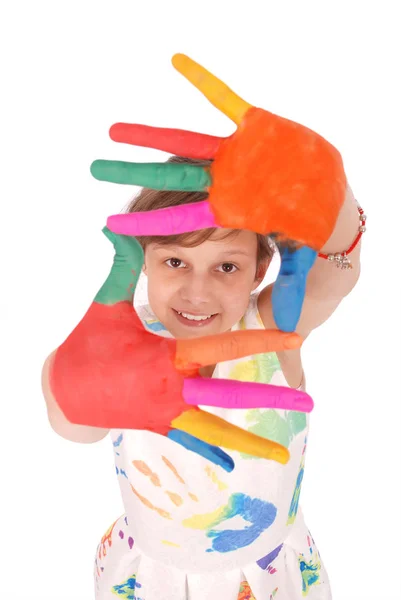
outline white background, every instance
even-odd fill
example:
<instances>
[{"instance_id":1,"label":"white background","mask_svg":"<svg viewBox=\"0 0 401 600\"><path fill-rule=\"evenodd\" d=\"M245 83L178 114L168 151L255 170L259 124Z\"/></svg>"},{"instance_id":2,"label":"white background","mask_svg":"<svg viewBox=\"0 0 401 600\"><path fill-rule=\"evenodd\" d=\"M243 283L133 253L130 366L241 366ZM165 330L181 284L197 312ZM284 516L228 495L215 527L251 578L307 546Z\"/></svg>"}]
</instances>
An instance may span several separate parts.
<instances>
[{"instance_id":1,"label":"white background","mask_svg":"<svg viewBox=\"0 0 401 600\"><path fill-rule=\"evenodd\" d=\"M71 0L67 2L5 2L0 16L2 69L1 118L1 364L1 530L0 598L6 600L85 600L93 598L92 561L99 538L122 511L109 438L95 445L76 445L55 435L48 424L40 386L41 364L78 323L108 273L113 250L101 232L107 215L121 211L136 189L94 181L88 168L95 158L147 161L167 158L163 153L114 144L107 136L112 122L125 121L198 130L218 135L230 135L234 126L173 69L169 61L174 52L184 52L214 72L248 101L315 129L341 150L352 191L368 215L367 232L363 239L362 274L356 289L343 302L333 317L307 339L302 352L309 391L315 401L302 500L304 513L330 575L335 600L395 600L400 597L400 447L400 289L399 284L400 156L399 33L396 2L263 2L185 1L156 2ZM272 281L278 269L277 261L267 277Z\"/></svg>"}]
</instances>

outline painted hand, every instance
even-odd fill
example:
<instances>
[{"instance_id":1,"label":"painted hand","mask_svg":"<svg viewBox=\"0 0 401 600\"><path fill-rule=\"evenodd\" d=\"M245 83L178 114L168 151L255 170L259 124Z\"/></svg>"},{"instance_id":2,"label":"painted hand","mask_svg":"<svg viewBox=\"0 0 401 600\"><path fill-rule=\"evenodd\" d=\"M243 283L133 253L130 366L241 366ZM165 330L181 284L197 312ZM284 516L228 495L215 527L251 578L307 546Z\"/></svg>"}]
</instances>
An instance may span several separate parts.
<instances>
[{"instance_id":1,"label":"painted hand","mask_svg":"<svg viewBox=\"0 0 401 600\"><path fill-rule=\"evenodd\" d=\"M177 164L137 164L118 161L96 160L91 167L92 176L100 180L166 190L206 191L210 194L207 201L144 213L119 214L109 217L107 224L113 232L129 235L167 235L211 227L246 229L275 237L286 263L284 270L276 284L277 290L272 302L277 326L284 331L294 331L301 313L307 275L316 258L317 253L329 238L334 228L345 197L346 181L341 155L328 141L307 127L248 104L208 71L184 55L178 54L173 57L173 66L204 94L210 102L235 122L238 128L228 139L173 129L164 129L132 124L118 123L111 127L110 136L114 141L155 148L183 156L214 160L210 168ZM291 253L286 246L289 241L296 251ZM301 257L295 256L302 245ZM283 300L280 308L277 304L279 298Z\"/></svg>"},{"instance_id":2,"label":"painted hand","mask_svg":"<svg viewBox=\"0 0 401 600\"><path fill-rule=\"evenodd\" d=\"M313 403L309 395L286 387L232 381L203 379L199 374L199 367L252 354L300 347L303 339L296 334L287 334L276 330L231 332L199 339L181 340L163 338L145 330L133 306L134 293L143 263L143 251L135 238L114 234L105 227L104 232L115 248L114 262L110 273L81 322L56 352L50 376L51 387L60 408L71 423L113 429L146 429L166 436L228 470L234 469L234 462L219 446L286 463L290 457L285 447L250 433L198 408L198 404L231 408L273 407L306 412L312 411Z\"/></svg>"}]
</instances>

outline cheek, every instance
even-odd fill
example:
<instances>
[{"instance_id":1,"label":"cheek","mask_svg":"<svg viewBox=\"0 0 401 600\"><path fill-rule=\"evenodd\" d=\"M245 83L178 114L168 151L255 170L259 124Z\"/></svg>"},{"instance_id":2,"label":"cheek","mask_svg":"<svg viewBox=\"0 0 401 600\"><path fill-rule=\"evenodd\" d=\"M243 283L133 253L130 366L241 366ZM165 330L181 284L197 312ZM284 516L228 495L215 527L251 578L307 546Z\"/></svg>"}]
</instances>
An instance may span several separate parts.
<instances>
[{"instance_id":1,"label":"cheek","mask_svg":"<svg viewBox=\"0 0 401 600\"><path fill-rule=\"evenodd\" d=\"M241 318L247 307L248 306L251 289L249 285L240 284L238 281L237 284L232 286L221 294L221 303L225 313Z\"/></svg>"},{"instance_id":2,"label":"cheek","mask_svg":"<svg viewBox=\"0 0 401 600\"><path fill-rule=\"evenodd\" d=\"M255 281L256 274L256 270L251 268L235 273L232 278L228 277L225 281L225 285L232 295L233 294L239 296L246 296L250 294Z\"/></svg>"},{"instance_id":3,"label":"cheek","mask_svg":"<svg viewBox=\"0 0 401 600\"><path fill-rule=\"evenodd\" d=\"M175 295L177 286L175 281L171 278L167 276L165 272L161 269L156 269L156 270L148 272L148 297L150 302L155 305L162 306L168 304L169 300Z\"/></svg>"}]
</instances>

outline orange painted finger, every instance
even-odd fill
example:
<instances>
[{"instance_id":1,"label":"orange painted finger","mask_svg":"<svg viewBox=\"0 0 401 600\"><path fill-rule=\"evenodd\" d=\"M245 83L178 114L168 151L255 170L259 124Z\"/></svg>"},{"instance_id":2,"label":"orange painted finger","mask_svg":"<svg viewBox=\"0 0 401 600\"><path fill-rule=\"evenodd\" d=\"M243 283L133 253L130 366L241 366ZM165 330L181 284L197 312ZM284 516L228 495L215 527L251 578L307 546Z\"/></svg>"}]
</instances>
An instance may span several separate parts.
<instances>
[{"instance_id":1,"label":"orange painted finger","mask_svg":"<svg viewBox=\"0 0 401 600\"><path fill-rule=\"evenodd\" d=\"M177 339L175 365L178 370L188 370L188 368L198 368L202 366L211 365L224 361L232 360L253 354L282 351L301 347L304 338L295 333L288 334L279 330L270 329L262 331L252 330L229 332L197 339Z\"/></svg>"},{"instance_id":2,"label":"orange painted finger","mask_svg":"<svg viewBox=\"0 0 401 600\"><path fill-rule=\"evenodd\" d=\"M258 457L277 461L282 464L286 464L290 456L288 449L281 445L244 430L216 416L204 411L197 409L191 409L183 413L172 421L171 426L190 434L211 445L228 449L234 450Z\"/></svg>"}]
</instances>

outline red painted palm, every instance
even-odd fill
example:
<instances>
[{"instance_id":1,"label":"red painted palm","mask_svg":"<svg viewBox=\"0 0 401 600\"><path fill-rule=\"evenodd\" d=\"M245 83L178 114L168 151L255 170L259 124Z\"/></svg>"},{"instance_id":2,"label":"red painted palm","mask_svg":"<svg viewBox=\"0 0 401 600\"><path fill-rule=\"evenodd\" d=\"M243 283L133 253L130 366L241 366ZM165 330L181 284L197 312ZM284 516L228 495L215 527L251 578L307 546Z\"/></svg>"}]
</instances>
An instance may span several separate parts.
<instances>
[{"instance_id":1,"label":"red painted palm","mask_svg":"<svg viewBox=\"0 0 401 600\"><path fill-rule=\"evenodd\" d=\"M143 262L143 252L135 238L113 234L105 227L104 232L115 246L115 257L111 272L82 320L56 352L51 371L51 387L58 404L68 420L72 423L103 428L146 429L168 437L229 470L233 468L233 461L221 448L232 449L285 463L289 457L287 448L243 430L199 408L198 404L230 408L244 408L269 407L308 412L312 410L313 402L309 395L286 387L201 378L198 371L202 366L253 354L300 347L303 339L296 334L287 334L277 330L231 332L199 339L181 340L163 338L145 330L133 306L133 297Z\"/></svg>"}]
</instances>

